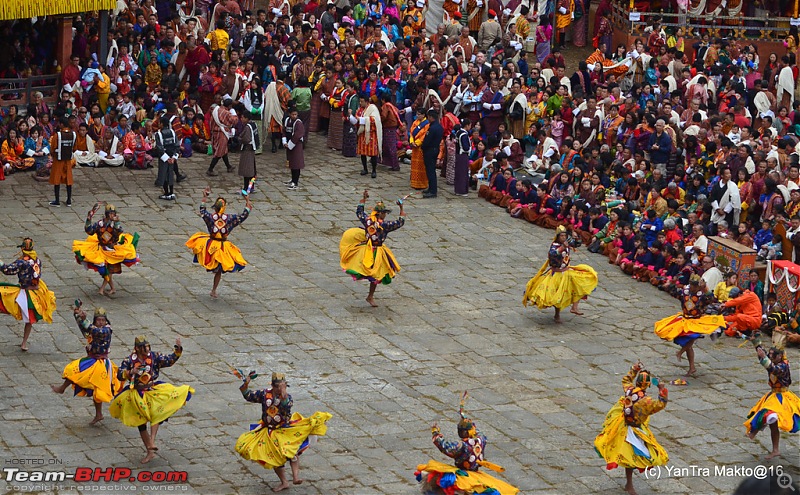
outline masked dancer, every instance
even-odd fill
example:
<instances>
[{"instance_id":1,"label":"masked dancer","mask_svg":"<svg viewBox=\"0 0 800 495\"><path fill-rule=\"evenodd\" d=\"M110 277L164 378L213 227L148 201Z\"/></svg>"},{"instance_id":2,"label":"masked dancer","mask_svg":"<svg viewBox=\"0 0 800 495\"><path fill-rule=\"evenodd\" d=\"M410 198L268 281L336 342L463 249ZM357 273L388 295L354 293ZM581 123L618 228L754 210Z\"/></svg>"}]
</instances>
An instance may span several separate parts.
<instances>
[{"instance_id":1,"label":"masked dancer","mask_svg":"<svg viewBox=\"0 0 800 495\"><path fill-rule=\"evenodd\" d=\"M442 453L455 461L453 466L430 459L426 464L419 464L415 473L417 480L423 483L423 493L451 493L454 488L461 493L471 494L488 493L504 495L513 495L519 492L517 488L484 472L478 471L481 466L496 472L503 472L505 468L484 460L487 439L477 428L472 420L464 416L463 405L466 398L465 392L460 411L461 418L457 426L459 440L447 441L435 422L431 429L433 443Z\"/></svg>"},{"instance_id":2,"label":"masked dancer","mask_svg":"<svg viewBox=\"0 0 800 495\"><path fill-rule=\"evenodd\" d=\"M293 401L292 397L287 391L288 384L283 373L272 373L271 389L248 391L251 376L246 376L240 390L244 399L248 402L260 404L262 409L261 421L249 432L242 434L237 440L235 449L243 458L257 462L266 468L273 468L280 481L280 485L274 487L273 491L278 492L290 487L285 472L285 464L288 460L292 472L293 484L298 485L304 481L299 477L299 456L309 447L309 435L324 436L327 430L326 422L333 416L325 412L317 412L306 419L298 413L292 413Z\"/></svg>"},{"instance_id":3,"label":"masked dancer","mask_svg":"<svg viewBox=\"0 0 800 495\"><path fill-rule=\"evenodd\" d=\"M523 305L534 304L540 309L555 307L554 321L561 324L560 313L562 309L571 306L570 312L577 315L584 315L578 309L579 302L593 292L598 283L597 274L593 268L585 264L570 266L570 257L574 246L564 226L559 226L555 237L549 249L548 258L534 277L528 282L523 300Z\"/></svg>"},{"instance_id":4,"label":"masked dancer","mask_svg":"<svg viewBox=\"0 0 800 495\"><path fill-rule=\"evenodd\" d=\"M41 278L42 264L37 255L32 238L25 238L19 246L21 250L19 258L11 264L0 263L0 271L6 275L16 275L18 279L18 284L0 284L0 313L8 314L24 322L23 340L19 348L23 351L29 351L27 343L33 328L33 324L43 320L47 323L52 323L52 316L56 308L56 299L54 293L48 289L46 284Z\"/></svg>"},{"instance_id":5,"label":"masked dancer","mask_svg":"<svg viewBox=\"0 0 800 495\"><path fill-rule=\"evenodd\" d=\"M370 282L369 293L366 300L372 307L377 307L373 297L378 284L389 284L400 268L392 252L384 243L389 233L402 227L405 221L405 214L402 200L397 200L400 208L398 220L392 221L386 221L386 216L391 210L379 201L368 216L364 210L366 201L369 196L365 189L363 196L356 209L356 214L363 226L362 228L350 228L343 234L339 247L341 260L339 265L356 280L366 279Z\"/></svg>"},{"instance_id":6,"label":"masked dancer","mask_svg":"<svg viewBox=\"0 0 800 495\"><path fill-rule=\"evenodd\" d=\"M206 209L206 205L211 188L205 188L198 215L206 222L208 233L197 232L184 244L194 253L194 262L198 263L208 271L214 273L213 287L210 295L213 299L218 297L217 289L223 273L235 272L243 270L247 264L243 257L239 248L227 239L231 231L247 219L252 209L252 205L249 196L245 196L246 205L242 213L229 215L225 213L227 203L225 199L220 196L213 204L213 214Z\"/></svg>"},{"instance_id":7,"label":"masked dancer","mask_svg":"<svg viewBox=\"0 0 800 495\"><path fill-rule=\"evenodd\" d=\"M73 241L73 250L77 262L84 265L86 269L91 269L98 272L104 279L99 290L100 295L106 295L106 286L109 287L108 296L116 292L112 276L121 273L123 264L128 267L138 264L140 260L136 252L139 237L136 233L132 235L124 234L116 209L113 204L106 204L104 217L96 223L91 221L100 206L98 202L88 213L85 224L85 232L89 235L85 241Z\"/></svg>"},{"instance_id":8,"label":"masked dancer","mask_svg":"<svg viewBox=\"0 0 800 495\"><path fill-rule=\"evenodd\" d=\"M768 371L770 391L763 396L753 408L749 411L745 425L748 437L752 439L762 430L769 426L772 443L772 451L764 459L770 459L780 456L779 446L780 440L780 430L791 433L797 433L800 429L800 400L789 388L792 382L790 366L784 350L777 346L766 351L762 345L759 337L752 338L760 364Z\"/></svg>"},{"instance_id":9,"label":"masked dancer","mask_svg":"<svg viewBox=\"0 0 800 495\"><path fill-rule=\"evenodd\" d=\"M150 344L144 336L138 336L135 340L133 353L124 359L118 370L117 380L130 382L128 387L114 398L110 405L109 411L112 417L119 419L126 426L137 427L147 452L141 463L147 463L153 459L157 450L156 437L160 424L168 419L184 406L195 390L187 385L176 386L158 381L160 370L172 366L180 358L183 350L180 339L176 339L173 353L167 355L151 351ZM150 433L146 428L150 422Z\"/></svg>"},{"instance_id":10,"label":"masked dancer","mask_svg":"<svg viewBox=\"0 0 800 495\"><path fill-rule=\"evenodd\" d=\"M86 357L70 362L64 369L62 376L64 382L60 385L50 385L54 393L63 394L68 387L72 385L75 396L91 397L94 403L95 411L95 416L90 424L95 424L103 420L102 404L111 402L115 395L121 391L122 385L117 376L118 368L108 357L113 333L105 308L97 308L94 313L92 323L88 322L84 311L77 304L74 310L74 317L83 335L87 339L86 352Z\"/></svg>"},{"instance_id":11,"label":"masked dancer","mask_svg":"<svg viewBox=\"0 0 800 495\"><path fill-rule=\"evenodd\" d=\"M658 442L648 426L650 416L664 409L668 401L668 390L640 364L636 363L622 379L622 383L624 394L607 413L601 433L597 436L594 443L596 452L607 462L607 470L619 467L625 468L626 478L625 491L631 495L636 495L631 476L636 468L641 472L650 467L665 465L669 459L667 453ZM647 395L647 389L651 384L656 385L659 391L657 399Z\"/></svg>"},{"instance_id":12,"label":"masked dancer","mask_svg":"<svg viewBox=\"0 0 800 495\"><path fill-rule=\"evenodd\" d=\"M655 323L655 334L663 339L672 341L681 347L676 353L679 362L685 352L689 363L688 377L696 373L693 346L696 340L714 332L719 328L725 326L725 318L720 315L705 315L705 309L713 300L713 294L705 288L705 283L698 274L690 276L690 283L678 292L678 297L681 302L682 311L675 315L660 320Z\"/></svg>"}]
</instances>

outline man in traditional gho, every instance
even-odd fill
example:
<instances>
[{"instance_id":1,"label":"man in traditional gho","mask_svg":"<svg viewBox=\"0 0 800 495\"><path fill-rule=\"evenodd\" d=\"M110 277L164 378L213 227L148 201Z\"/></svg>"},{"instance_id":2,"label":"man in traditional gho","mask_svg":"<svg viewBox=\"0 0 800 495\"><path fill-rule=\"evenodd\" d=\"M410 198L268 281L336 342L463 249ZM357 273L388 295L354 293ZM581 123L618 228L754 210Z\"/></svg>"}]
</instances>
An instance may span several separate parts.
<instances>
[{"instance_id":1,"label":"man in traditional gho","mask_svg":"<svg viewBox=\"0 0 800 495\"><path fill-rule=\"evenodd\" d=\"M233 166L230 164L228 156L229 150L228 146L229 140L235 133L235 126L238 121L237 115L233 107L233 100L229 97L224 99L223 104L215 107L211 112L211 118L209 122L209 126L211 133L211 142L213 153L212 160L206 173L209 177L219 175L213 170L221 158L222 159L228 172L233 172Z\"/></svg>"},{"instance_id":2,"label":"man in traditional gho","mask_svg":"<svg viewBox=\"0 0 800 495\"><path fill-rule=\"evenodd\" d=\"M579 302L593 292L598 283L597 274L593 268L588 265L570 265L570 256L573 250L569 243L567 231L564 226L559 226L555 237L549 249L548 258L544 263L537 274L528 282L523 300L523 305L534 304L540 309L555 307L554 321L561 324L560 313L562 309L571 306L570 312L577 315L584 315L578 309Z\"/></svg>"},{"instance_id":3,"label":"man in traditional gho","mask_svg":"<svg viewBox=\"0 0 800 495\"><path fill-rule=\"evenodd\" d=\"M749 438L754 439L759 432L769 426L772 443L772 451L764 458L768 460L779 456L780 430L792 433L800 432L800 400L789 388L792 382L790 366L784 350L780 346L772 347L767 352L762 345L760 338L754 336L752 340L761 365L768 371L770 391L763 396L747 415L747 420L744 424Z\"/></svg>"},{"instance_id":4,"label":"man in traditional gho","mask_svg":"<svg viewBox=\"0 0 800 495\"><path fill-rule=\"evenodd\" d=\"M173 353L167 355L151 351L150 345L145 336L137 336L135 340L133 353L122 361L117 373L118 381L129 381L129 386L114 398L109 407L110 416L118 419L127 426L137 427L147 452L141 462L146 463L153 459L157 450L156 437L160 424L166 421L189 401L194 391L189 385L176 386L158 381L160 370L172 366L180 358L183 350L180 339L176 339ZM150 422L150 433L146 428Z\"/></svg>"},{"instance_id":5,"label":"man in traditional gho","mask_svg":"<svg viewBox=\"0 0 800 495\"><path fill-rule=\"evenodd\" d=\"M0 284L0 313L8 314L24 322L23 339L20 346L22 351L28 351L27 341L32 331L33 324L43 320L47 323L52 323L52 315L56 308L56 299L54 293L48 289L41 277L42 271L42 265L36 253L32 239L26 237L19 246L21 253L17 260L9 264L0 263L0 272L6 275L17 275L19 284Z\"/></svg>"},{"instance_id":6,"label":"man in traditional gho","mask_svg":"<svg viewBox=\"0 0 800 495\"><path fill-rule=\"evenodd\" d=\"M113 274L122 273L121 264L129 267L138 264L140 260L136 252L139 237L136 233L132 235L124 234L116 209L113 204L106 204L104 218L96 222L92 223L92 218L99 208L99 202L88 212L85 224L85 232L89 235L85 241L74 240L72 249L76 257L77 262L84 265L86 269L91 269L98 272L104 279L99 290L100 295L106 295L105 289L107 284L109 288L108 296L116 292L112 278Z\"/></svg>"},{"instance_id":7,"label":"man in traditional gho","mask_svg":"<svg viewBox=\"0 0 800 495\"><path fill-rule=\"evenodd\" d=\"M70 362L64 369L62 376L64 382L60 385L50 385L54 393L63 394L69 385L73 387L75 396L87 396L93 399L95 410L95 416L90 424L95 424L103 420L102 404L111 402L115 395L121 391L122 385L117 376L118 368L108 357L113 333L105 308L96 308L91 324L87 321L86 314L78 305L74 310L74 317L83 335L87 340L86 351L86 357Z\"/></svg>"},{"instance_id":8,"label":"man in traditional gho","mask_svg":"<svg viewBox=\"0 0 800 495\"><path fill-rule=\"evenodd\" d=\"M309 435L324 436L327 430L326 422L333 416L326 412L317 412L306 419L298 413L292 413L293 401L292 397L287 391L288 384L283 373L272 373L271 388L252 391L248 389L251 379L251 375L244 377L240 390L244 399L248 402L260 404L262 408L261 421L249 432L242 434L237 440L235 449L243 458L257 462L266 468L273 468L281 483L272 489L275 493L290 487L285 472L285 464L288 460L292 472L293 484L298 485L304 482L299 476L299 457L309 446Z\"/></svg>"},{"instance_id":9,"label":"man in traditional gho","mask_svg":"<svg viewBox=\"0 0 800 495\"><path fill-rule=\"evenodd\" d=\"M340 242L340 265L344 271L352 276L354 280L367 279L370 283L369 293L366 301L373 307L377 307L373 297L378 284L389 284L400 269L399 264L391 251L384 243L389 233L402 227L405 221L405 214L402 200L397 200L400 210L398 219L394 221L386 221L386 216L391 210L382 202L378 202L368 216L364 210L366 201L369 196L366 189L357 207L356 214L364 227L358 228L352 228L345 231Z\"/></svg>"},{"instance_id":10,"label":"man in traditional gho","mask_svg":"<svg viewBox=\"0 0 800 495\"><path fill-rule=\"evenodd\" d=\"M206 209L210 188L205 188L198 215L202 217L207 227L208 233L197 232L184 244L194 253L194 262L198 263L208 271L214 273L213 287L210 295L213 299L217 297L217 288L221 279L222 273L241 271L247 264L243 257L239 248L227 239L232 230L247 219L252 208L249 196L245 196L246 205L242 213L230 215L225 213L227 202L224 198L220 197L213 203L213 214Z\"/></svg>"},{"instance_id":11,"label":"man in traditional gho","mask_svg":"<svg viewBox=\"0 0 800 495\"><path fill-rule=\"evenodd\" d=\"M648 426L650 416L664 409L668 401L668 390L645 369L641 363L636 363L622 379L624 394L607 413L601 432L594 441L595 450L607 463L608 471L621 466L625 469L626 479L625 491L631 495L636 495L631 476L636 468L641 472L651 467L665 465L669 459L668 454L658 442ZM652 384L657 385L659 392L656 399L648 395L646 390Z\"/></svg>"}]
</instances>

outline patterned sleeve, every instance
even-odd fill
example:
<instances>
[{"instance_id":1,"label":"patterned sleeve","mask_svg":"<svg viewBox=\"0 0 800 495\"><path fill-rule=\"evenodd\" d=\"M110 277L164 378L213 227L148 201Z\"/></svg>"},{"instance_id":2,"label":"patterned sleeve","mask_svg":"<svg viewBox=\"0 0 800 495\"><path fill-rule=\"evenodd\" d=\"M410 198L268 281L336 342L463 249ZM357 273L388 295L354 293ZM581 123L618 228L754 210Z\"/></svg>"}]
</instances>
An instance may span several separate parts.
<instances>
[{"instance_id":1,"label":"patterned sleeve","mask_svg":"<svg viewBox=\"0 0 800 495\"><path fill-rule=\"evenodd\" d=\"M635 407L638 413L648 416L652 415L664 409L667 404L667 397L659 394L658 398L654 398L648 395L637 402Z\"/></svg>"},{"instance_id":2,"label":"patterned sleeve","mask_svg":"<svg viewBox=\"0 0 800 495\"><path fill-rule=\"evenodd\" d=\"M132 362L130 356L125 358L119 366L117 376L118 380L122 381L123 380L127 380L127 372L132 369Z\"/></svg>"},{"instance_id":3,"label":"patterned sleeve","mask_svg":"<svg viewBox=\"0 0 800 495\"><path fill-rule=\"evenodd\" d=\"M242 393L243 397L247 402L256 403L264 403L266 390L247 390Z\"/></svg>"},{"instance_id":4,"label":"patterned sleeve","mask_svg":"<svg viewBox=\"0 0 800 495\"><path fill-rule=\"evenodd\" d=\"M92 329L94 325L89 323L88 319L84 318L80 318L78 314L74 315L74 316L80 330L85 337L94 332Z\"/></svg>"},{"instance_id":5,"label":"patterned sleeve","mask_svg":"<svg viewBox=\"0 0 800 495\"><path fill-rule=\"evenodd\" d=\"M154 360L154 364L160 369L170 367L179 359L182 353L182 347L175 346L174 352L168 355L163 354L159 353L153 353L156 355Z\"/></svg>"},{"instance_id":6,"label":"patterned sleeve","mask_svg":"<svg viewBox=\"0 0 800 495\"><path fill-rule=\"evenodd\" d=\"M244 222L248 218L250 211L246 206L241 214L237 214L229 215L227 222L228 228L232 229L237 226Z\"/></svg>"},{"instance_id":7,"label":"patterned sleeve","mask_svg":"<svg viewBox=\"0 0 800 495\"><path fill-rule=\"evenodd\" d=\"M562 254L559 250L560 245L554 243L549 247L548 255L549 265L553 267L561 267L563 259Z\"/></svg>"},{"instance_id":8,"label":"patterned sleeve","mask_svg":"<svg viewBox=\"0 0 800 495\"><path fill-rule=\"evenodd\" d=\"M366 227L367 217L368 219L367 213L366 215L364 205L363 203L359 203L356 210L356 214L358 218L365 227Z\"/></svg>"},{"instance_id":9,"label":"patterned sleeve","mask_svg":"<svg viewBox=\"0 0 800 495\"><path fill-rule=\"evenodd\" d=\"M638 372L635 365L633 365L627 374L622 378L622 382L623 390L626 390L634 385L634 381L635 377Z\"/></svg>"},{"instance_id":10,"label":"patterned sleeve","mask_svg":"<svg viewBox=\"0 0 800 495\"><path fill-rule=\"evenodd\" d=\"M405 221L405 217L400 217L396 220L382 223L381 226L386 233L391 232L398 229L403 226Z\"/></svg>"},{"instance_id":11,"label":"patterned sleeve","mask_svg":"<svg viewBox=\"0 0 800 495\"><path fill-rule=\"evenodd\" d=\"M0 270L7 275L14 275L18 274L24 262L23 260L17 260L10 264L0 266Z\"/></svg>"},{"instance_id":12,"label":"patterned sleeve","mask_svg":"<svg viewBox=\"0 0 800 495\"><path fill-rule=\"evenodd\" d=\"M460 453L463 447L462 442L450 442L445 439L444 435L440 433L434 435L433 440L434 445L445 455L451 458L457 457Z\"/></svg>"},{"instance_id":13,"label":"patterned sleeve","mask_svg":"<svg viewBox=\"0 0 800 495\"><path fill-rule=\"evenodd\" d=\"M97 223L93 223L90 218L87 218L85 224L85 233L88 235L92 235L96 233L99 226L99 224Z\"/></svg>"},{"instance_id":14,"label":"patterned sleeve","mask_svg":"<svg viewBox=\"0 0 800 495\"><path fill-rule=\"evenodd\" d=\"M205 204L201 204L199 213L206 225L210 233L213 226L213 222L211 218L211 213L206 209Z\"/></svg>"}]
</instances>

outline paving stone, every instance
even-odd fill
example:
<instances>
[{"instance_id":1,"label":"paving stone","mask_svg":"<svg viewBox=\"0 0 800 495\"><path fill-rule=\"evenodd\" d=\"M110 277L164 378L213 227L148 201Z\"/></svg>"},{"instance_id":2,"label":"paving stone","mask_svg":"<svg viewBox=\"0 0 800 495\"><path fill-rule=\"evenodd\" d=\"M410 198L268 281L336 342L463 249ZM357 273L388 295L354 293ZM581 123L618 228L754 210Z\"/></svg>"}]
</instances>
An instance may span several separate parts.
<instances>
[{"instance_id":1,"label":"paving stone","mask_svg":"<svg viewBox=\"0 0 800 495\"><path fill-rule=\"evenodd\" d=\"M229 211L240 211L239 178L229 173L208 181L202 174L208 157L184 160L189 179L177 186L178 201L161 203L152 184L154 171L76 168L75 207L46 208L51 188L20 173L7 178L0 193L13 192L15 201L0 202L0 215L16 221L0 233L0 256L10 260L22 235L33 235L44 264L44 278L57 295L59 308L52 325L36 325L29 354L18 352L21 325L7 317L0 320L0 414L0 453L3 459L57 457L67 469L83 466L138 468L144 451L137 432L109 416L99 427L90 427L91 400L50 394L49 384L58 382L65 364L83 355L83 344L68 307L78 297L89 307L105 306L115 327L111 357L117 364L130 352L135 336L145 333L157 351L169 351L176 336L184 339L185 355L161 378L195 387L195 396L159 431L159 455L148 468L188 471L187 494L261 494L277 483L274 473L241 458L232 450L238 436L259 419L260 409L243 401L227 365L263 373L253 386L267 386L271 370L287 373L297 412L310 416L316 410L332 412L328 433L301 457L305 484L291 489L291 494L397 494L419 492L412 471L428 459L446 460L431 443L429 425L437 420L448 438L455 438L459 395L469 389L468 413L489 438L488 459L506 467L501 477L530 494L618 493L625 482L622 470L608 472L591 445L610 406L622 394L621 377L638 358L665 382L684 375L685 363L674 362L675 346L653 336L652 323L679 310L677 302L648 285L635 283L600 258L579 250L573 261L592 265L600 275L600 286L583 306L585 317L566 314L557 328L550 312L520 306L524 284L542 263L553 233L520 221L477 197L457 198L443 182L438 200L410 199L406 226L390 235L388 243L403 268L395 281L377 289L378 308L367 307L366 284L351 281L338 267L338 243L343 230L358 225L354 208L364 188L388 202L409 192L407 164L400 175L379 171L379 179L361 178L357 161L332 154L313 136L299 191L286 191L278 182L285 174L282 154L263 153L257 160L261 177L251 217L230 236L250 263L242 273L224 275L217 301L208 296L212 278L192 261L182 243L204 225L194 213L206 184L230 200ZM671 403L651 420L651 427L669 453L672 465L756 464L767 451L769 436L746 441L742 424L749 409L767 389L766 376L751 350L728 338L713 344L705 338L696 345L699 373L686 387L670 387ZM142 264L115 277L119 292L112 298L97 296L98 276L74 263L71 240L81 238L84 214L98 198L116 203L126 230L139 233ZM717 477L648 480L637 474L639 493L730 493L740 480ZM783 436L782 447L786 453L799 452L798 436Z\"/></svg>"}]
</instances>

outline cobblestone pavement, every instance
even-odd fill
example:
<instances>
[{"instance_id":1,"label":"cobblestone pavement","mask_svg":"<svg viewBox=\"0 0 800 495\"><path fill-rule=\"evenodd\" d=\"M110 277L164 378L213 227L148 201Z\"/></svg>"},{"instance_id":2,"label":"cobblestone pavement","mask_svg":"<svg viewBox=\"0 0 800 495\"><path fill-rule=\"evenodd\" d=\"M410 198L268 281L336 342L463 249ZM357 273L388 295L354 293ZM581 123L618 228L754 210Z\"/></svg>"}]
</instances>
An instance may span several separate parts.
<instances>
[{"instance_id":1,"label":"cobblestone pavement","mask_svg":"<svg viewBox=\"0 0 800 495\"><path fill-rule=\"evenodd\" d=\"M417 494L414 467L430 458L445 460L430 442L429 425L437 419L448 436L455 437L459 392L469 389L468 411L489 438L488 459L507 468L502 477L529 494L620 493L624 479L622 471L607 472L592 443L609 408L621 393L620 379L637 357L664 381L680 377L686 368L674 362L675 347L653 336L653 321L678 311L678 303L650 286L634 283L600 258L581 250L573 259L598 269L601 284L584 306L586 317L564 316L565 324L553 326L551 313L521 307L523 286L541 264L553 233L516 219L472 194L467 199L455 196L443 180L438 200L409 200L407 225L388 238L403 270L391 285L378 287L376 310L365 303L367 284L354 282L338 268L338 243L343 230L357 225L355 207L365 186L372 198L390 201L409 192L408 165L398 174L380 168L377 180L359 176L360 164L325 149L321 137L312 137L299 191L286 191L283 154L264 153L257 159L261 178L250 218L231 235L250 264L243 272L224 276L218 301L209 297L211 277L193 262L183 242L204 225L194 213L206 184L230 199L229 211L240 211L244 203L236 197L241 178L232 173L209 179L202 174L209 159L204 156L183 162L190 179L176 187L177 202L158 201L154 170L77 169L74 207L48 208L52 189L20 173L0 184L0 215L7 221L0 234L0 254L9 262L22 235L33 235L44 262L44 278L57 295L59 308L52 325L37 325L27 355L20 352L21 325L7 316L0 319L1 457L5 469L18 459L43 459L69 471L81 466L138 468L143 451L137 431L108 416L99 427L87 426L93 412L89 399L53 395L47 385L58 382L64 364L83 355L83 345L68 308L77 297L88 307L106 306L115 330L111 356L119 364L138 334L147 333L155 351L168 351L179 336L186 350L177 365L164 371L163 380L195 387L194 398L161 429L159 455L147 469L188 471L188 484L175 487L188 493L265 493L276 475L240 458L233 450L236 437L261 415L258 405L244 403L226 363L248 370L283 371L289 377L296 410L308 416L316 410L332 412L328 434L301 457L305 484L288 493ZM639 493L730 493L742 477L713 476L715 465L756 467L769 447L768 434L749 442L742 426L747 411L767 389L766 376L751 348L728 339L712 344L707 338L697 345L699 376L686 387L671 387L669 407L652 418L651 426L670 455L670 466L710 468L712 476L674 477L653 481L638 475ZM74 263L70 241L83 237L83 216L97 199L115 203L127 231L139 233L142 264L115 277L119 292L112 298L97 296L99 277ZM784 459L773 464L798 465L798 439L783 435ZM41 487L9 482L6 490L42 491ZM793 349L789 359L800 363Z\"/></svg>"}]
</instances>

